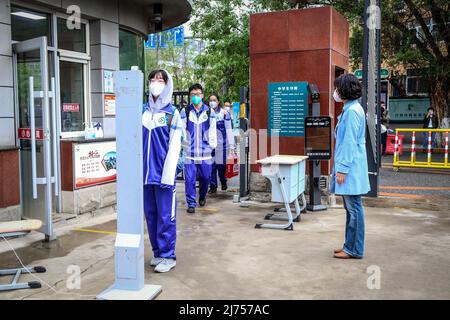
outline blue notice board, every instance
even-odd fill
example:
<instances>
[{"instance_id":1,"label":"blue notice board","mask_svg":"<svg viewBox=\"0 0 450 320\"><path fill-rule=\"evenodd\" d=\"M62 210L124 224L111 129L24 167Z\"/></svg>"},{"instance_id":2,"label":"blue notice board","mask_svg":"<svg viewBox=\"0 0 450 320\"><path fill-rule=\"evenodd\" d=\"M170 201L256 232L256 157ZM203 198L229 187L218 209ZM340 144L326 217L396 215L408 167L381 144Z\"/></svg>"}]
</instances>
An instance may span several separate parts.
<instances>
[{"instance_id":1,"label":"blue notice board","mask_svg":"<svg viewBox=\"0 0 450 320\"><path fill-rule=\"evenodd\" d=\"M307 115L308 117L308 82L281 82L279 83L269 83L268 90L268 125L269 135L272 135L272 132L279 136L292 137L304 137L305 132L304 127L304 120Z\"/></svg>"},{"instance_id":2,"label":"blue notice board","mask_svg":"<svg viewBox=\"0 0 450 320\"><path fill-rule=\"evenodd\" d=\"M144 42L145 49L156 49L159 41L159 48L168 48L171 44L175 47L183 47L184 43L184 29L183 25L178 27L174 28L158 33L150 34L148 36L148 40Z\"/></svg>"}]
</instances>

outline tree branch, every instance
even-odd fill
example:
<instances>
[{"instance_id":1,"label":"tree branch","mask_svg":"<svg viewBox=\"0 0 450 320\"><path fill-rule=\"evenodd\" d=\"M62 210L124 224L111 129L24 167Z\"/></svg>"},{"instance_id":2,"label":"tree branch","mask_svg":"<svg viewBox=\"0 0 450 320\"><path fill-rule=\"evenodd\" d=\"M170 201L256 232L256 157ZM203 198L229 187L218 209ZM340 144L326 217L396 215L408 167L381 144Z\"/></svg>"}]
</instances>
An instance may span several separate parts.
<instances>
[{"instance_id":1,"label":"tree branch","mask_svg":"<svg viewBox=\"0 0 450 320\"><path fill-rule=\"evenodd\" d=\"M394 15L391 20L392 25L398 29L398 30L411 38L424 55L428 55L429 56L434 57L433 54L427 46L417 38L415 30L410 30L402 23L397 20L395 15Z\"/></svg>"},{"instance_id":2,"label":"tree branch","mask_svg":"<svg viewBox=\"0 0 450 320\"><path fill-rule=\"evenodd\" d=\"M442 17L441 12L441 8L436 4L434 0L427 0L428 5L429 5L433 20L436 22L438 30L442 38L445 43L447 50L447 61L450 57L449 55L450 53L450 32L449 28L446 27L446 23L447 23L446 19Z\"/></svg>"},{"instance_id":3,"label":"tree branch","mask_svg":"<svg viewBox=\"0 0 450 320\"><path fill-rule=\"evenodd\" d=\"M410 0L404 0L404 1L411 11L414 16L421 27L425 35L425 37L431 49L435 56L438 60L445 60L443 55L438 46L427 26L419 10L414 3Z\"/></svg>"}]
</instances>

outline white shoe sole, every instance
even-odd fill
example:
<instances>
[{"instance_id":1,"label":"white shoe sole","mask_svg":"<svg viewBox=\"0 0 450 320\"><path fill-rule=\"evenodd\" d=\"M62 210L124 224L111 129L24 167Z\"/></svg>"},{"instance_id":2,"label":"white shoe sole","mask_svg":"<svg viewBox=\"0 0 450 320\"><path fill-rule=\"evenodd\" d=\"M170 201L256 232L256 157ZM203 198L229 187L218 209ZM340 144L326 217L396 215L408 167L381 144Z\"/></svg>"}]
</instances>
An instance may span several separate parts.
<instances>
[{"instance_id":1,"label":"white shoe sole","mask_svg":"<svg viewBox=\"0 0 450 320\"><path fill-rule=\"evenodd\" d=\"M160 260L158 263L154 263L150 262L150 265L151 267L155 267L160 263L162 262Z\"/></svg>"},{"instance_id":2,"label":"white shoe sole","mask_svg":"<svg viewBox=\"0 0 450 320\"><path fill-rule=\"evenodd\" d=\"M159 270L157 270L156 267L154 271L158 273L164 273L168 272L176 266L176 264L171 267L167 269Z\"/></svg>"}]
</instances>

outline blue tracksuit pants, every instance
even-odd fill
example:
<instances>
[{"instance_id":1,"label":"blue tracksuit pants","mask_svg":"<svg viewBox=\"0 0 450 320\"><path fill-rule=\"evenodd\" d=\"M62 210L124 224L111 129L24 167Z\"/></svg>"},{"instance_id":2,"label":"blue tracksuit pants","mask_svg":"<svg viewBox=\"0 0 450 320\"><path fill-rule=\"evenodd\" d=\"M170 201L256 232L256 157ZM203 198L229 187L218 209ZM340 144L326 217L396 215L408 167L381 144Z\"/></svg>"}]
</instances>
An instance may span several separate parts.
<instances>
[{"instance_id":1,"label":"blue tracksuit pants","mask_svg":"<svg viewBox=\"0 0 450 320\"><path fill-rule=\"evenodd\" d=\"M196 200L196 178L198 172L199 180L199 199L205 199L210 181L211 175L211 161L193 161L193 160L189 163L185 163L184 176L185 174L185 182L186 200L187 206L195 208L197 203Z\"/></svg>"},{"instance_id":2,"label":"blue tracksuit pants","mask_svg":"<svg viewBox=\"0 0 450 320\"><path fill-rule=\"evenodd\" d=\"M176 259L175 251L176 237L176 190L175 186L167 187L162 187L159 185L144 185L144 211L146 219L149 236L153 251L155 257Z\"/></svg>"},{"instance_id":3,"label":"blue tracksuit pants","mask_svg":"<svg viewBox=\"0 0 450 320\"><path fill-rule=\"evenodd\" d=\"M217 173L219 176L219 178L222 186L223 185L227 182L226 176L225 178L226 166L226 150L225 150L222 157L219 157L222 159L216 159L216 155L214 150L212 155L214 160L212 164L212 171L211 175L210 186L213 188L217 188L218 185L217 180Z\"/></svg>"}]
</instances>

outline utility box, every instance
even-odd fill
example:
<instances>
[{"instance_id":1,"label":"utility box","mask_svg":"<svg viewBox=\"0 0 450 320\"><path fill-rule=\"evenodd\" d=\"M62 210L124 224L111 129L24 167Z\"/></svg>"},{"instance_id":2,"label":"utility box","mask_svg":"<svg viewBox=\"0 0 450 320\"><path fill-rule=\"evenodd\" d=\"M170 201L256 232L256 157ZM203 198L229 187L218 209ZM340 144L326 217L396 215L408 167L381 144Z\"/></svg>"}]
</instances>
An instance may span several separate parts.
<instances>
[{"instance_id":1,"label":"utility box","mask_svg":"<svg viewBox=\"0 0 450 320\"><path fill-rule=\"evenodd\" d=\"M272 186L278 185L276 173L278 172L281 179L282 179L288 198L289 203L293 202L298 196L300 194L304 193L305 189L305 165L306 161L302 161L295 165L285 163L275 164L262 164L261 170L261 174L266 177L271 181ZM279 188L272 187L272 195L271 202L284 202L282 194Z\"/></svg>"}]
</instances>

